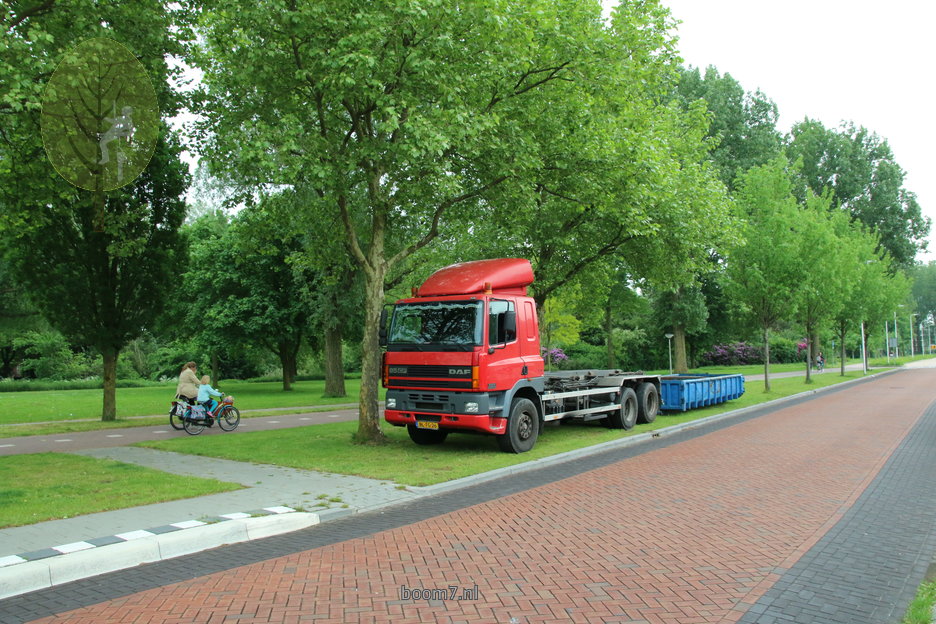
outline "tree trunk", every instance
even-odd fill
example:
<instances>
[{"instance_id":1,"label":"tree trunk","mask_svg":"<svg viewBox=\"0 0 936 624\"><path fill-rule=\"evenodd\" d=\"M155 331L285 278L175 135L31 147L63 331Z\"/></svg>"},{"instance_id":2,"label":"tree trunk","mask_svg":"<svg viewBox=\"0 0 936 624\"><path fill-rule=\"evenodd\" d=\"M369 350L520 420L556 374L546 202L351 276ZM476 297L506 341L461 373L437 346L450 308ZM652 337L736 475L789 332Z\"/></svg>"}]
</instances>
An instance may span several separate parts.
<instances>
[{"instance_id":1,"label":"tree trunk","mask_svg":"<svg viewBox=\"0 0 936 624\"><path fill-rule=\"evenodd\" d=\"M369 444L382 444L386 439L380 428L379 397L379 386L381 382L381 349L379 343L379 321L384 302L385 267L381 258L375 263L371 264L372 270L365 273L364 332L362 340L362 373L359 400L359 424L355 439L358 443Z\"/></svg>"},{"instance_id":2,"label":"tree trunk","mask_svg":"<svg viewBox=\"0 0 936 624\"><path fill-rule=\"evenodd\" d=\"M681 325L674 325L674 349L675 353L674 372L677 374L686 374L688 371L686 346L685 339L686 339L685 328Z\"/></svg>"},{"instance_id":3,"label":"tree trunk","mask_svg":"<svg viewBox=\"0 0 936 624\"><path fill-rule=\"evenodd\" d=\"M103 402L102 421L112 421L116 420L116 374L119 350L110 348L102 349L103 369Z\"/></svg>"},{"instance_id":4,"label":"tree trunk","mask_svg":"<svg viewBox=\"0 0 936 624\"><path fill-rule=\"evenodd\" d=\"M342 333L340 327L336 326L327 326L324 333L325 377L325 397L346 397L342 356Z\"/></svg>"},{"instance_id":5,"label":"tree trunk","mask_svg":"<svg viewBox=\"0 0 936 624\"><path fill-rule=\"evenodd\" d=\"M217 351L212 351L210 356L210 360L211 380L214 385L218 385L220 378L220 364L219 357Z\"/></svg>"},{"instance_id":6,"label":"tree trunk","mask_svg":"<svg viewBox=\"0 0 936 624\"><path fill-rule=\"evenodd\" d=\"M284 341L279 344L279 353L282 370L283 391L287 392L292 390L292 385L295 379L297 367L296 361L297 359L298 348L294 347L291 343Z\"/></svg>"},{"instance_id":7,"label":"tree trunk","mask_svg":"<svg viewBox=\"0 0 936 624\"><path fill-rule=\"evenodd\" d=\"M841 357L840 368L840 372L841 376L845 377L846 348L845 344L846 332L842 331L839 337L840 341Z\"/></svg>"},{"instance_id":8,"label":"tree trunk","mask_svg":"<svg viewBox=\"0 0 936 624\"><path fill-rule=\"evenodd\" d=\"M764 341L764 372L765 392L770 392L769 368L770 360L769 333L769 328L765 327L763 335Z\"/></svg>"},{"instance_id":9,"label":"tree trunk","mask_svg":"<svg viewBox=\"0 0 936 624\"><path fill-rule=\"evenodd\" d=\"M806 368L805 383L808 384L812 383L811 374L811 366L813 361L812 352L813 349L812 344L810 327L806 326L806 342L807 342L805 351L806 355Z\"/></svg>"},{"instance_id":10,"label":"tree trunk","mask_svg":"<svg viewBox=\"0 0 936 624\"><path fill-rule=\"evenodd\" d=\"M609 295L605 312L606 339L607 364L609 369L615 369L615 364L613 338L612 315L612 303L610 293Z\"/></svg>"}]
</instances>

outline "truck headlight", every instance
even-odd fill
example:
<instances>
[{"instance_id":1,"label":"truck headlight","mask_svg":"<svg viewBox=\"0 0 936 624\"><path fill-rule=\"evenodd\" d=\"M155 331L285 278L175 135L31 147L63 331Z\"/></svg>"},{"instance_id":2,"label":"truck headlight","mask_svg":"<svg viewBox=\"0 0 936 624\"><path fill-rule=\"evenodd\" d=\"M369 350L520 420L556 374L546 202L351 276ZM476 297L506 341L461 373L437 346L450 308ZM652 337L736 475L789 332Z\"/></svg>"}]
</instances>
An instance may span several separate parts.
<instances>
[{"instance_id":1,"label":"truck headlight","mask_svg":"<svg viewBox=\"0 0 936 624\"><path fill-rule=\"evenodd\" d=\"M479 409L479 404L476 402L465 402L465 412L474 414L478 413Z\"/></svg>"},{"instance_id":2,"label":"truck headlight","mask_svg":"<svg viewBox=\"0 0 936 624\"><path fill-rule=\"evenodd\" d=\"M385 401L385 407L388 409L396 409L397 406L397 402L396 398L387 398Z\"/></svg>"}]
</instances>

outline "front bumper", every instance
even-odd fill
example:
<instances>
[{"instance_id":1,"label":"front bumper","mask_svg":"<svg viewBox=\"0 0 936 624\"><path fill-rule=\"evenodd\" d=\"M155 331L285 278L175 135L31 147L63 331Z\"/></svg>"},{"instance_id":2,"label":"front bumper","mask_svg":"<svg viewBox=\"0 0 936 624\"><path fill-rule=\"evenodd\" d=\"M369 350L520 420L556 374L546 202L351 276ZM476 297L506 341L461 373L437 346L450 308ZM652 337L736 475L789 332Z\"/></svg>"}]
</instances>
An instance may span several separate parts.
<instances>
[{"instance_id":1,"label":"front bumper","mask_svg":"<svg viewBox=\"0 0 936 624\"><path fill-rule=\"evenodd\" d=\"M419 420L439 423L439 427L449 430L462 430L496 434L503 434L506 430L506 419L502 417L501 396L487 393L463 392L441 392L402 390L392 389L387 392L385 404L385 419L388 423L398 426L414 424Z\"/></svg>"},{"instance_id":2,"label":"front bumper","mask_svg":"<svg viewBox=\"0 0 936 624\"><path fill-rule=\"evenodd\" d=\"M417 420L438 422L441 429L474 431L499 435L506 432L506 418L486 414L468 415L460 414L456 415L450 414L400 411L385 409L385 418L387 422L396 426L404 426L410 424L415 424Z\"/></svg>"}]
</instances>

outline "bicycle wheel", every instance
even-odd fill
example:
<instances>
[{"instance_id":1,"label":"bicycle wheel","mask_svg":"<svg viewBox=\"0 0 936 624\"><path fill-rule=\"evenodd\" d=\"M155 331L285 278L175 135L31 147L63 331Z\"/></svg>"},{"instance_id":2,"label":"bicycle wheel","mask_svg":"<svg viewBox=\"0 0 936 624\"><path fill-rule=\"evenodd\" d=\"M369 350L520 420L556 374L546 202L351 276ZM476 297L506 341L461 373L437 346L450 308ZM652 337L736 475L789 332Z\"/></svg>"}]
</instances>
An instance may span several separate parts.
<instances>
[{"instance_id":1,"label":"bicycle wheel","mask_svg":"<svg viewBox=\"0 0 936 624\"><path fill-rule=\"evenodd\" d=\"M186 432L191 435L199 435L206 427L206 421L203 419L196 420L189 415L183 419L183 427Z\"/></svg>"},{"instance_id":2,"label":"bicycle wheel","mask_svg":"<svg viewBox=\"0 0 936 624\"><path fill-rule=\"evenodd\" d=\"M183 403L180 402L172 408L169 413L169 421L173 429L178 430L182 430L184 427L183 422L185 407Z\"/></svg>"},{"instance_id":3,"label":"bicycle wheel","mask_svg":"<svg viewBox=\"0 0 936 624\"><path fill-rule=\"evenodd\" d=\"M224 407L218 417L218 423L221 429L225 431L232 431L238 426L240 419L239 410L231 404L230 406Z\"/></svg>"}]
</instances>

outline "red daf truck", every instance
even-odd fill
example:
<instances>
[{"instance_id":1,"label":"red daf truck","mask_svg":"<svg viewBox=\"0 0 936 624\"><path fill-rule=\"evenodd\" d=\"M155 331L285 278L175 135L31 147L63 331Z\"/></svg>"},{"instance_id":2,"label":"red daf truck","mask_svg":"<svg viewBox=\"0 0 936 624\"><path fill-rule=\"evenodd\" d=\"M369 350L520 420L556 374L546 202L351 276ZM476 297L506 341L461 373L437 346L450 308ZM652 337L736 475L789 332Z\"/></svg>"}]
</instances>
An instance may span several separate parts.
<instances>
[{"instance_id":1,"label":"red daf truck","mask_svg":"<svg viewBox=\"0 0 936 624\"><path fill-rule=\"evenodd\" d=\"M526 259L495 259L460 263L436 271L409 297L394 304L388 330L381 337L386 347L383 363L383 382L386 392L385 417L390 424L407 427L411 439L418 444L439 444L453 431L495 435L502 451L518 453L532 449L545 422L562 419L591 420L602 419L608 427L629 429L638 421L653 422L660 407L660 377L612 370L544 372L536 307L526 288L534 282L531 264Z\"/></svg>"}]
</instances>

